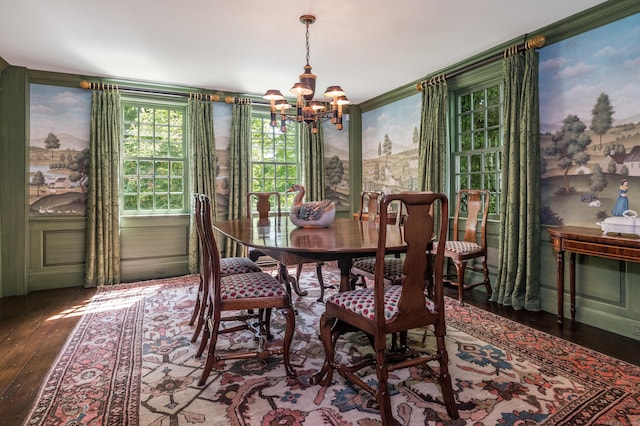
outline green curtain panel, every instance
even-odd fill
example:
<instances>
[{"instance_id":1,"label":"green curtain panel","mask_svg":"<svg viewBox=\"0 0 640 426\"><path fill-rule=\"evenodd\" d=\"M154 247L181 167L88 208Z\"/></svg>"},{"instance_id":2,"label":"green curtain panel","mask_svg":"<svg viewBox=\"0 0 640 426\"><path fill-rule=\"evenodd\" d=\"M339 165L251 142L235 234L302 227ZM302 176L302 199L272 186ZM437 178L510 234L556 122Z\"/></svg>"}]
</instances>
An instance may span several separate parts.
<instances>
[{"instance_id":1,"label":"green curtain panel","mask_svg":"<svg viewBox=\"0 0 640 426\"><path fill-rule=\"evenodd\" d=\"M207 194L212 202L212 211L215 216L215 199L216 190L215 186L217 173L217 160L213 122L213 103L200 100L190 99L188 103L189 138L191 155L190 174L190 180L192 184L193 192ZM189 241L189 273L197 273L199 269L198 237L193 214L191 214ZM190 202L193 203L193 197L190 197Z\"/></svg>"},{"instance_id":2,"label":"green curtain panel","mask_svg":"<svg viewBox=\"0 0 640 426\"><path fill-rule=\"evenodd\" d=\"M447 130L447 86L446 81L439 81L435 83L428 83L422 93L422 99L419 148L419 163L418 190L444 193L444 169L442 165L447 163L448 159L446 156Z\"/></svg>"},{"instance_id":3,"label":"green curtain panel","mask_svg":"<svg viewBox=\"0 0 640 426\"><path fill-rule=\"evenodd\" d=\"M540 292L540 150L538 74L538 54L533 49L505 58L503 66L504 72L504 132L501 213L499 255L499 265L497 285L490 300L518 309L524 309L536 311L541 309Z\"/></svg>"},{"instance_id":4,"label":"green curtain panel","mask_svg":"<svg viewBox=\"0 0 640 426\"><path fill-rule=\"evenodd\" d=\"M250 178L251 119L252 111L251 101L247 99L243 99L238 103L233 105L230 141L229 146L229 184L228 217L229 220L240 218L246 216L246 194L251 191ZM245 248L231 240L227 239L224 245L224 255L228 257L240 256L244 255Z\"/></svg>"},{"instance_id":5,"label":"green curtain panel","mask_svg":"<svg viewBox=\"0 0 640 426\"><path fill-rule=\"evenodd\" d=\"M429 82L424 89L422 95L419 148L418 183L418 190L444 193L445 188L444 181L444 164L448 163L447 152L447 111L448 93L446 81L440 79L435 82ZM434 223L440 224L440 212L436 211L434 215Z\"/></svg>"},{"instance_id":6,"label":"green curtain panel","mask_svg":"<svg viewBox=\"0 0 640 426\"><path fill-rule=\"evenodd\" d=\"M90 127L89 169L87 199L87 224L85 258L85 287L118 284L120 280L120 239L119 216L119 188L120 140L122 125L121 101L119 92L105 91L93 91L91 108Z\"/></svg>"},{"instance_id":7,"label":"green curtain panel","mask_svg":"<svg viewBox=\"0 0 640 426\"><path fill-rule=\"evenodd\" d=\"M323 200L325 196L324 177L324 141L322 125L318 125L318 133L314 134L312 132L306 124L300 124L298 130L301 137L301 145L303 176L303 180L306 194L305 201L318 201Z\"/></svg>"}]
</instances>

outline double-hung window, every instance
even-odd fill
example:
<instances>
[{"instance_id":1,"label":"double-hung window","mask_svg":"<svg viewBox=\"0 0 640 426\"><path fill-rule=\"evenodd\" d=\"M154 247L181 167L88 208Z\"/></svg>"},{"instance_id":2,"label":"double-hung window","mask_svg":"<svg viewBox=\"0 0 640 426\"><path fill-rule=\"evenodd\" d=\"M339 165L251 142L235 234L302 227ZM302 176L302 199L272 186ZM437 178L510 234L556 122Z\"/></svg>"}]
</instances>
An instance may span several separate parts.
<instances>
[{"instance_id":1,"label":"double-hung window","mask_svg":"<svg viewBox=\"0 0 640 426\"><path fill-rule=\"evenodd\" d=\"M502 84L498 83L486 86L458 92L455 96L455 129L453 145L453 194L457 193L459 189L465 188L472 189L488 189L491 193L491 198L489 210L489 215L499 215L502 165L503 125L502 119L503 105Z\"/></svg>"},{"instance_id":2,"label":"double-hung window","mask_svg":"<svg viewBox=\"0 0 640 426\"><path fill-rule=\"evenodd\" d=\"M188 164L187 159L187 146L185 125L186 111L184 106L177 106L130 102L123 101L123 113L122 178L122 214L154 214L183 213L190 207L186 197Z\"/></svg>"},{"instance_id":3,"label":"double-hung window","mask_svg":"<svg viewBox=\"0 0 640 426\"><path fill-rule=\"evenodd\" d=\"M263 115L259 112L254 112L252 118L251 165L251 188L253 192L278 192L282 194L282 207L285 209L291 207L292 197L284 196L287 189L300 181L301 172L300 167L299 145L297 135L297 125L289 125L286 132L282 132L279 127L271 127L269 115Z\"/></svg>"}]
</instances>

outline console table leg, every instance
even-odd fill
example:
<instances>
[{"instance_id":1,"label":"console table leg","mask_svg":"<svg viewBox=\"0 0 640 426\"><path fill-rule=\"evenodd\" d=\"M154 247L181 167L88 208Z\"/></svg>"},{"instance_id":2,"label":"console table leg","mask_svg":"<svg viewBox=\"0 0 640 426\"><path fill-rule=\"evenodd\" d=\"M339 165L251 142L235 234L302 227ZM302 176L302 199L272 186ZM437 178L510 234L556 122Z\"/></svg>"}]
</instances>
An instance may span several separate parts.
<instances>
[{"instance_id":1,"label":"console table leg","mask_svg":"<svg viewBox=\"0 0 640 426\"><path fill-rule=\"evenodd\" d=\"M571 323L574 324L575 322L576 305L575 302L575 263L576 255L574 252L570 252L570 299Z\"/></svg>"},{"instance_id":2,"label":"console table leg","mask_svg":"<svg viewBox=\"0 0 640 426\"><path fill-rule=\"evenodd\" d=\"M564 283L564 251L558 251L557 254L557 300L558 324L561 328L563 325L563 305Z\"/></svg>"}]
</instances>

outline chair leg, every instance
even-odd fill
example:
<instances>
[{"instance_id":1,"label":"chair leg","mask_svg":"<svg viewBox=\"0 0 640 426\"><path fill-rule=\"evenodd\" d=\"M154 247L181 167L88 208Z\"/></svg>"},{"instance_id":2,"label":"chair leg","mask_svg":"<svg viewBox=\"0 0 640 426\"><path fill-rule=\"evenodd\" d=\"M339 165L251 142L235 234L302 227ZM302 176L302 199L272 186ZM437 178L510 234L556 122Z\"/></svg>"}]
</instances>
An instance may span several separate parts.
<instances>
[{"instance_id":1,"label":"chair leg","mask_svg":"<svg viewBox=\"0 0 640 426\"><path fill-rule=\"evenodd\" d=\"M196 304L198 308L197 313L197 323L191 340L192 344L196 342L200 334L205 321L206 321L205 313L206 311L206 301L205 297L209 296L201 292L198 297L198 300ZM194 310L194 315L196 312Z\"/></svg>"},{"instance_id":2,"label":"chair leg","mask_svg":"<svg viewBox=\"0 0 640 426\"><path fill-rule=\"evenodd\" d=\"M260 321L263 321L263 335L269 340L273 339L273 335L270 330L270 322L272 309L270 308L265 308L261 314L259 315L260 319Z\"/></svg>"},{"instance_id":3,"label":"chair leg","mask_svg":"<svg viewBox=\"0 0 640 426\"><path fill-rule=\"evenodd\" d=\"M328 386L332 383L334 357L335 351L334 349L337 338L341 332L340 323L336 324L335 319L324 312L321 316L319 324L320 336L325 352L325 359L322 367L320 371L310 378L310 384L318 384L322 386Z\"/></svg>"},{"instance_id":4,"label":"chair leg","mask_svg":"<svg viewBox=\"0 0 640 426\"><path fill-rule=\"evenodd\" d=\"M438 381L440 385L448 415L454 420L459 418L459 415L451 380L448 370L448 363L449 363L447 351L445 347L444 335L440 335L436 337L437 348L440 355L439 361L440 369L440 373L438 376Z\"/></svg>"},{"instance_id":5,"label":"chair leg","mask_svg":"<svg viewBox=\"0 0 640 426\"><path fill-rule=\"evenodd\" d=\"M290 307L280 309L286 319L285 328L285 332L283 344L283 360L287 376L292 378L296 377L296 373L290 364L290 347L292 342L293 336L295 329L295 311Z\"/></svg>"},{"instance_id":6,"label":"chair leg","mask_svg":"<svg viewBox=\"0 0 640 426\"><path fill-rule=\"evenodd\" d=\"M487 265L487 262L486 255L483 259L482 264L482 268L484 280L484 285L488 296L492 296L492 290L490 282L489 273Z\"/></svg>"},{"instance_id":7,"label":"chair leg","mask_svg":"<svg viewBox=\"0 0 640 426\"><path fill-rule=\"evenodd\" d=\"M211 335L211 331L209 325L210 319L212 316L212 310L210 307L205 317L203 314L204 329L199 347L195 355L195 358L200 358L202 355L205 349Z\"/></svg>"},{"instance_id":8,"label":"chair leg","mask_svg":"<svg viewBox=\"0 0 640 426\"><path fill-rule=\"evenodd\" d=\"M215 348L217 341L218 333L220 325L220 318L209 318L208 325L211 331L211 335L209 340L209 348L205 365L200 379L197 386L202 386L205 384L208 377L215 361Z\"/></svg>"},{"instance_id":9,"label":"chair leg","mask_svg":"<svg viewBox=\"0 0 640 426\"><path fill-rule=\"evenodd\" d=\"M384 425L391 425L395 424L392 413L391 407L390 396L388 386L388 373L384 355L384 347L376 351L376 371L378 383L378 387L376 395L376 399L379 406L382 423Z\"/></svg>"},{"instance_id":10,"label":"chair leg","mask_svg":"<svg viewBox=\"0 0 640 426\"><path fill-rule=\"evenodd\" d=\"M203 285L203 281L201 277L200 279L198 293L195 304L193 313L189 323L189 326L193 326L195 322L196 318L198 318L199 313L201 304L202 293Z\"/></svg>"},{"instance_id":11,"label":"chair leg","mask_svg":"<svg viewBox=\"0 0 640 426\"><path fill-rule=\"evenodd\" d=\"M458 299L461 306L464 305L463 297L464 289L464 278L466 267L466 262L454 262L457 272Z\"/></svg>"},{"instance_id":12,"label":"chair leg","mask_svg":"<svg viewBox=\"0 0 640 426\"><path fill-rule=\"evenodd\" d=\"M322 267L324 264L324 262L317 262L316 265L316 273L320 288L320 295L318 299L316 300L319 302L323 302L324 300L324 293L325 287L322 274Z\"/></svg>"}]
</instances>

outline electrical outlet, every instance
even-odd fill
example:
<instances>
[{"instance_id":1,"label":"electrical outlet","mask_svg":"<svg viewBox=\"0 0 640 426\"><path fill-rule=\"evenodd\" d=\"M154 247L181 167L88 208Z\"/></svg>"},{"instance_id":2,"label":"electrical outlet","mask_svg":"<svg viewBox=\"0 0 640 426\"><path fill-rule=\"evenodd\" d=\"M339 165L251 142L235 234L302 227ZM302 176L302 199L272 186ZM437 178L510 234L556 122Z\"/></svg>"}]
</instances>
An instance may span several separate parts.
<instances>
[{"instance_id":1,"label":"electrical outlet","mask_svg":"<svg viewBox=\"0 0 640 426\"><path fill-rule=\"evenodd\" d=\"M636 335L639 335L640 337L640 326L636 325L634 325L633 328L632 333Z\"/></svg>"}]
</instances>

